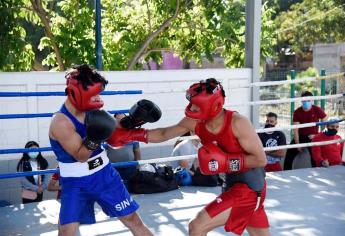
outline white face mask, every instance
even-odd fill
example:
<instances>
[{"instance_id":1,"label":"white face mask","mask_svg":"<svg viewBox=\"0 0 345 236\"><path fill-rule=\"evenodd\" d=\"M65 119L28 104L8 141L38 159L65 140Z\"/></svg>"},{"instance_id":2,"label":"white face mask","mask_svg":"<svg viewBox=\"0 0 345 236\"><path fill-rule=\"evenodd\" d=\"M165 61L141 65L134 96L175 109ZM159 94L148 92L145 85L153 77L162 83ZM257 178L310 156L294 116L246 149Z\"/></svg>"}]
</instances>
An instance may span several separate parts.
<instances>
[{"instance_id":1,"label":"white face mask","mask_svg":"<svg viewBox=\"0 0 345 236\"><path fill-rule=\"evenodd\" d=\"M28 152L29 157L32 159L38 158L37 157L39 154L39 152Z\"/></svg>"}]
</instances>

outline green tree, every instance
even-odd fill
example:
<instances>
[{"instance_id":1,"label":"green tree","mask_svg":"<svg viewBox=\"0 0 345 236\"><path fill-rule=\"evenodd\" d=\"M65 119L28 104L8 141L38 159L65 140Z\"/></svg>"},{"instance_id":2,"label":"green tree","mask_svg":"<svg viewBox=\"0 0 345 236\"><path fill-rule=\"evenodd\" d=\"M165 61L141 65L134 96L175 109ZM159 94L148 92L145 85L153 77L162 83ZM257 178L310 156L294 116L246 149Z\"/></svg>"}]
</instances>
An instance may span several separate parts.
<instances>
[{"instance_id":1,"label":"green tree","mask_svg":"<svg viewBox=\"0 0 345 236\"><path fill-rule=\"evenodd\" d=\"M204 0L195 1L189 0L102 0L102 30L103 60L104 70L140 69L144 63L153 60L159 63L162 59L161 51L171 51L187 62L193 60L200 63L205 56L211 62L215 54L220 54L225 58L225 62L228 67L239 67L244 64L245 0L216 0L212 1ZM40 37L40 43L33 51L36 57L35 64L41 61L42 65L50 69L63 70L73 64L82 63L95 64L95 40L94 5L93 1L63 0L11 0L19 3L18 7L22 22L13 18L12 24L22 29L24 33L34 27L44 31L44 35L38 34L35 38ZM271 36L275 27L272 18L274 11L265 3L262 9L262 56L273 55L273 49L276 42ZM22 36L26 45L32 45L36 47L33 38ZM44 59L38 60L39 49ZM25 24L31 26L25 28Z\"/></svg>"},{"instance_id":2,"label":"green tree","mask_svg":"<svg viewBox=\"0 0 345 236\"><path fill-rule=\"evenodd\" d=\"M139 1L134 1L129 4L125 1L117 1L117 4L109 0L102 2L105 9L103 29L105 53L105 67L109 68L117 64L123 69L126 64L128 69L132 69L134 64L140 65L150 60L161 61L161 51L171 51L187 62L193 60L200 64L205 56L210 62L217 52L225 58L226 65L230 67L239 67L244 65L245 25L245 1L223 1L219 0L209 1L149 1L145 0ZM263 14L262 56L272 55L276 40L270 36L275 28L272 18L273 11L264 4L262 9ZM125 62L120 66L119 61Z\"/></svg>"},{"instance_id":3,"label":"green tree","mask_svg":"<svg viewBox=\"0 0 345 236\"><path fill-rule=\"evenodd\" d=\"M31 44L25 41L26 35L26 31L21 25L16 23L22 19L21 7L23 7L21 0L4 0L0 2L0 22L2 22L0 25L0 71L22 71L29 70L32 68L34 60L34 53Z\"/></svg>"},{"instance_id":4,"label":"green tree","mask_svg":"<svg viewBox=\"0 0 345 236\"><path fill-rule=\"evenodd\" d=\"M278 40L281 42L286 42L291 45L294 51L298 53L303 51L303 49L317 43L328 43L343 42L345 39L345 18L344 5L339 5L340 0L321 0L317 1L309 0L304 0L303 2L292 5L289 10L280 14L276 19L276 23L279 27L278 32Z\"/></svg>"}]
</instances>

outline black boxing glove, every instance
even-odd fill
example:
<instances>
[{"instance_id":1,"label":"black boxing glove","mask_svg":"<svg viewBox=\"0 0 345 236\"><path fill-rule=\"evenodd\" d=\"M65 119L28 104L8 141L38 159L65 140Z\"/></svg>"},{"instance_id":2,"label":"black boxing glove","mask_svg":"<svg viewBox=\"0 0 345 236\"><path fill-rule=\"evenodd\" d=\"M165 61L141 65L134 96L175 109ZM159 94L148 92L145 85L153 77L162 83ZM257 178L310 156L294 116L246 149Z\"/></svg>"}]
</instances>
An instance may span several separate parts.
<instances>
[{"instance_id":1,"label":"black boxing glove","mask_svg":"<svg viewBox=\"0 0 345 236\"><path fill-rule=\"evenodd\" d=\"M155 104L151 101L144 99L142 99L130 108L129 115L121 119L120 122L121 126L126 129L132 129L137 128L144 124L148 122L152 123L158 121L161 117L162 114L160 108Z\"/></svg>"},{"instance_id":2,"label":"black boxing glove","mask_svg":"<svg viewBox=\"0 0 345 236\"><path fill-rule=\"evenodd\" d=\"M85 117L85 121L84 121L86 128L86 136L83 141L83 144L90 150L95 150L99 148L102 142L103 142L108 139L114 130L116 126L116 121L112 115L111 115L107 112L103 110L92 110L88 112L87 112Z\"/></svg>"}]
</instances>

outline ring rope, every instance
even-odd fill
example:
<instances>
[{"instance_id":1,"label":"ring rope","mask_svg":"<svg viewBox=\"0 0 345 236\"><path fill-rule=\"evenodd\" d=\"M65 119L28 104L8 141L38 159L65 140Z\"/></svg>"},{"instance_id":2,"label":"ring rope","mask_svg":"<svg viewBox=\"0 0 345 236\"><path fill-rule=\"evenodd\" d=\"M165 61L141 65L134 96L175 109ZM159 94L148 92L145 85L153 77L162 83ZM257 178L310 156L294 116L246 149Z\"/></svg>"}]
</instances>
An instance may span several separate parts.
<instances>
[{"instance_id":1,"label":"ring rope","mask_svg":"<svg viewBox=\"0 0 345 236\"><path fill-rule=\"evenodd\" d=\"M259 133L269 132L285 130L289 130L293 129L311 127L318 126L322 126L334 124L339 123L345 120L345 119L338 119L340 120L336 120L321 122L316 122L308 123L293 125L286 126L282 127L278 127L266 128L256 129L256 132Z\"/></svg>"},{"instance_id":2,"label":"ring rope","mask_svg":"<svg viewBox=\"0 0 345 236\"><path fill-rule=\"evenodd\" d=\"M276 131L287 130L299 128L303 128L317 126L322 126L334 124L339 123L344 121L345 119L341 119L337 120L328 121L320 122L315 122L302 124L286 126L282 127L265 128L257 129L256 130L257 133L271 132ZM43 152L52 151L52 147L45 147L41 148L27 148L7 149L0 149L0 154L8 154L21 153L25 153L35 151ZM194 139L198 139L200 138L196 135L191 135L193 136L182 136L175 139L180 140L182 140L180 141Z\"/></svg>"},{"instance_id":3,"label":"ring rope","mask_svg":"<svg viewBox=\"0 0 345 236\"><path fill-rule=\"evenodd\" d=\"M227 106L236 106L255 105L262 105L277 104L293 102L300 101L309 101L329 99L334 99L341 98L345 96L345 93L341 93L343 94L339 94L320 96L311 96L292 98L285 98L278 100L270 100L254 101L250 102L234 103L229 103L225 105Z\"/></svg>"},{"instance_id":4,"label":"ring rope","mask_svg":"<svg viewBox=\"0 0 345 236\"><path fill-rule=\"evenodd\" d=\"M186 155L170 157L155 158L153 159L135 161L123 162L112 163L112 166L117 167L125 167L142 165L150 163L161 163L175 161L180 160L193 159L197 158L197 154L192 155ZM345 142L345 139L337 139L339 140L334 140L318 142L310 143L305 143L289 145L285 145L279 146L262 148L266 151L271 151L283 149L300 148L304 147L317 146L327 145L336 143ZM40 170L36 171L22 172L10 173L0 174L0 179L14 178L19 177L38 175L47 174L58 173L60 169L48 169L46 170Z\"/></svg>"},{"instance_id":5,"label":"ring rope","mask_svg":"<svg viewBox=\"0 0 345 236\"><path fill-rule=\"evenodd\" d=\"M33 113L31 114L0 114L0 119L9 119L26 118L30 118L47 117L52 117L54 113ZM128 113L129 111L129 109L126 109L122 110L117 110L107 111L111 114L119 114Z\"/></svg>"},{"instance_id":6,"label":"ring rope","mask_svg":"<svg viewBox=\"0 0 345 236\"><path fill-rule=\"evenodd\" d=\"M337 73L325 76L310 77L306 77L292 80L290 80L272 81L258 82L251 83L244 85L229 86L228 89L248 88L255 87L275 86L289 84L294 84L306 82L310 82L320 80L334 79L345 76L345 72L340 72L342 73ZM172 88L172 89L159 90L149 91L145 91L145 94L155 93L159 92L160 93L185 92L187 90L183 89L176 89Z\"/></svg>"},{"instance_id":7,"label":"ring rope","mask_svg":"<svg viewBox=\"0 0 345 236\"><path fill-rule=\"evenodd\" d=\"M310 77L306 77L298 79L290 80L272 81L260 82L256 82L245 85L231 86L229 87L230 89L241 88L262 87L260 86L273 86L289 84L293 84L306 82L320 80L334 79L345 76L345 73L343 72L339 72L341 73L337 73L325 76Z\"/></svg>"},{"instance_id":8,"label":"ring rope","mask_svg":"<svg viewBox=\"0 0 345 236\"><path fill-rule=\"evenodd\" d=\"M0 149L0 154L11 154L20 153L37 152L45 152L52 151L52 148L50 147L43 147L39 148L22 148L6 149Z\"/></svg>"},{"instance_id":9,"label":"ring rope","mask_svg":"<svg viewBox=\"0 0 345 236\"><path fill-rule=\"evenodd\" d=\"M66 93L64 92L0 92L0 97L23 97L42 96L66 96ZM122 91L104 91L99 94L101 95L122 95L141 94L143 93L142 90L126 90Z\"/></svg>"}]
</instances>

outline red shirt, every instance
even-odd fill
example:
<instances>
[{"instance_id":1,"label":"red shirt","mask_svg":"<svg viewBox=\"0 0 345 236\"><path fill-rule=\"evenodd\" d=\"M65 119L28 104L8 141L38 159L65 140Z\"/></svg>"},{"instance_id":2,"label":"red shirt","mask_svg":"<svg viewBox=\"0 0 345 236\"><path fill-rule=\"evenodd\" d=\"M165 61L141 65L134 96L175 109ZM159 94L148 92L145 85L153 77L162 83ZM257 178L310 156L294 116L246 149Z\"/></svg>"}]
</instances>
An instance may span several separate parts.
<instances>
[{"instance_id":1,"label":"red shirt","mask_svg":"<svg viewBox=\"0 0 345 236\"><path fill-rule=\"evenodd\" d=\"M309 111L304 111L302 107L300 107L294 111L293 116L293 122L298 122L301 124L316 122L318 122L322 119L326 117L326 114L320 107L313 105ZM319 129L317 125L312 127L302 128L299 129L299 133L300 135L304 135L317 134Z\"/></svg>"},{"instance_id":2,"label":"red shirt","mask_svg":"<svg viewBox=\"0 0 345 236\"><path fill-rule=\"evenodd\" d=\"M52 180L58 181L60 177L59 173L54 173L51 177Z\"/></svg>"},{"instance_id":3,"label":"red shirt","mask_svg":"<svg viewBox=\"0 0 345 236\"><path fill-rule=\"evenodd\" d=\"M52 180L59 181L60 176L59 173L54 173L51 177ZM57 199L60 199L61 197L61 193L59 189L57 192Z\"/></svg>"},{"instance_id":4,"label":"red shirt","mask_svg":"<svg viewBox=\"0 0 345 236\"><path fill-rule=\"evenodd\" d=\"M344 143L335 143L337 144L332 144L320 146L315 146L311 147L312 152L312 156L315 161L317 166L320 166L321 161L324 160L328 160L330 165L337 165L342 163L342 155L343 151ZM320 133L315 136L312 140L312 142L317 142L335 140L340 139L342 138L338 135L328 136L323 133Z\"/></svg>"},{"instance_id":5,"label":"red shirt","mask_svg":"<svg viewBox=\"0 0 345 236\"><path fill-rule=\"evenodd\" d=\"M224 152L229 153L245 153L243 149L239 143L237 138L234 135L232 129L231 120L232 122L232 116L234 112L229 110L224 110L225 112L225 117L224 121L223 126L220 131L216 134L211 133L208 131L204 122L198 122L195 129L195 133L199 136L202 143L206 143L217 142L217 144Z\"/></svg>"}]
</instances>

